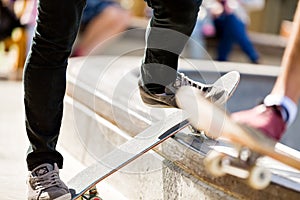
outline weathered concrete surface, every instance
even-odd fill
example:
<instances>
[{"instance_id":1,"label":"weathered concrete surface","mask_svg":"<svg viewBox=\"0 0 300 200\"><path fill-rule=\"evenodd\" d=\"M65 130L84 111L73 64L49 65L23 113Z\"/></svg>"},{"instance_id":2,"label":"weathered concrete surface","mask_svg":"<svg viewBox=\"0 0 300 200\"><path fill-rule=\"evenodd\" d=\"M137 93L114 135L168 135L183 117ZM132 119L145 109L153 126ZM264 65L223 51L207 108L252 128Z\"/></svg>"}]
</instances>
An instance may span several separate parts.
<instances>
[{"instance_id":1,"label":"weathered concrete surface","mask_svg":"<svg viewBox=\"0 0 300 200\"><path fill-rule=\"evenodd\" d=\"M128 136L134 136L152 122L162 118L169 112L164 109L152 109L143 105L137 92L137 85L138 67L142 58L128 57L95 57L86 59L75 59L71 61L68 80L69 80L68 95L72 97L66 112L76 128L72 137L66 130L62 136L63 146L77 157L81 161L88 165L94 158L98 159L110 149L125 141ZM222 199L226 198L259 199L273 198L282 199L296 199L300 194L272 183L266 190L256 191L250 188L242 181L236 178L228 176L216 179L208 175L204 170L202 163L203 156L193 151L185 146L181 146L177 141L170 139L154 150L164 157L152 153L145 159L141 158L114 175L108 178L107 182L117 188L125 196L131 199L177 199L196 198L195 192L207 199ZM211 69L201 74L204 80L208 80L217 76ZM229 65L218 72L223 73L227 70L240 69L233 65ZM199 63L208 67L219 67L209 62ZM190 61L184 61L186 67L187 71ZM162 162L163 158L174 162L174 165L167 161ZM171 172L165 168L180 170ZM75 143L76 137L81 139ZM179 159L173 156L179 154ZM177 180L168 182L166 180ZM269 68L274 73L273 68Z\"/></svg>"},{"instance_id":2,"label":"weathered concrete surface","mask_svg":"<svg viewBox=\"0 0 300 200\"><path fill-rule=\"evenodd\" d=\"M246 181L227 175L224 177L217 178L213 177L205 171L205 169L203 166L203 156L200 156L199 152L193 150L175 140L168 140L163 145L163 153L168 160L173 160L176 165L183 169L187 173L191 174L195 177L203 182L209 184L217 190L225 192L223 193L228 193L239 199L289 199L298 199L300 194L299 193L274 183L273 183L265 189L261 191L252 189L248 186ZM178 155L175 155L169 152L181 152L181 159L178 159Z\"/></svg>"},{"instance_id":3,"label":"weathered concrete surface","mask_svg":"<svg viewBox=\"0 0 300 200\"><path fill-rule=\"evenodd\" d=\"M171 162L166 159L164 162L165 168L163 169L164 179L163 181L164 193L163 199L174 199L178 200L195 199L211 199L209 200L222 199L231 200L236 198L221 190L218 190L209 184L209 183L197 178L193 174L189 173L176 165L172 162Z\"/></svg>"}]
</instances>

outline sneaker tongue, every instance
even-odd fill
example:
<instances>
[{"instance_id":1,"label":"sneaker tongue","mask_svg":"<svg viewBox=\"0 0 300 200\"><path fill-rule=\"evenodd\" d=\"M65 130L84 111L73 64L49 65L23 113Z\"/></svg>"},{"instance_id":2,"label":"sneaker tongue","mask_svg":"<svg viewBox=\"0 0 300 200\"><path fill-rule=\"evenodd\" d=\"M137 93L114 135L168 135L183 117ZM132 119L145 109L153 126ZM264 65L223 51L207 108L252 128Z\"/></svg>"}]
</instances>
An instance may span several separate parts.
<instances>
[{"instance_id":1,"label":"sneaker tongue","mask_svg":"<svg viewBox=\"0 0 300 200\"><path fill-rule=\"evenodd\" d=\"M32 175L35 176L41 176L48 173L48 172L53 170L53 166L50 164L43 164L39 166L32 171Z\"/></svg>"}]
</instances>

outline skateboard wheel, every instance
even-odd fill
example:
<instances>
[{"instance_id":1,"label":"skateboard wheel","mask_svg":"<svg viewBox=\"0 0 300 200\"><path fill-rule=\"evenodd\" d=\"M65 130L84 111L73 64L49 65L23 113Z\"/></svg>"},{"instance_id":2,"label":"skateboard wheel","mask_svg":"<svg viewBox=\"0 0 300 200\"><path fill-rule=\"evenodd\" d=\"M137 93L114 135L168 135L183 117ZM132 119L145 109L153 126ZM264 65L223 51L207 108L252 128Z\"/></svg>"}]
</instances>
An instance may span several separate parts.
<instances>
[{"instance_id":1,"label":"skateboard wheel","mask_svg":"<svg viewBox=\"0 0 300 200\"><path fill-rule=\"evenodd\" d=\"M224 176L226 174L222 169L222 165L223 159L225 156L224 154L214 151L213 151L208 154L208 155L204 160L204 165L207 171L212 175L217 177Z\"/></svg>"},{"instance_id":2,"label":"skateboard wheel","mask_svg":"<svg viewBox=\"0 0 300 200\"><path fill-rule=\"evenodd\" d=\"M94 198L90 198L90 200L103 200L99 197L92 197Z\"/></svg>"},{"instance_id":3,"label":"skateboard wheel","mask_svg":"<svg viewBox=\"0 0 300 200\"><path fill-rule=\"evenodd\" d=\"M264 167L254 166L250 171L249 175L248 180L249 185L253 188L259 190L266 188L269 184L271 180L271 172L265 168Z\"/></svg>"},{"instance_id":4,"label":"skateboard wheel","mask_svg":"<svg viewBox=\"0 0 300 200\"><path fill-rule=\"evenodd\" d=\"M103 199L97 196L92 196L94 197L83 197L80 199L85 200L103 200Z\"/></svg>"}]
</instances>

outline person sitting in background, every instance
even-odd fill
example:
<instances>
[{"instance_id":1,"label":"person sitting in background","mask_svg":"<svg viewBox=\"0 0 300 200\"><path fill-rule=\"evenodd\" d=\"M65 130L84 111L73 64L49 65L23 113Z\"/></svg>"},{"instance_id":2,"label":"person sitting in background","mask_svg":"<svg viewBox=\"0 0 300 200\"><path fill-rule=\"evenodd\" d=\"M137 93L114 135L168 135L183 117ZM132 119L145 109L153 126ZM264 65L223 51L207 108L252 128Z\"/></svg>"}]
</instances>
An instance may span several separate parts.
<instances>
[{"instance_id":1,"label":"person sitting in background","mask_svg":"<svg viewBox=\"0 0 300 200\"><path fill-rule=\"evenodd\" d=\"M125 30L129 26L130 20L130 16L129 12L119 6L116 2L109 0L87 0L86 7L83 13L81 24L80 38L78 43L77 43L72 55L75 56L83 56L87 55L98 45L106 40L112 36Z\"/></svg>"},{"instance_id":2,"label":"person sitting in background","mask_svg":"<svg viewBox=\"0 0 300 200\"><path fill-rule=\"evenodd\" d=\"M213 17L216 30L216 35L219 40L217 51L217 61L227 61L233 46L233 44L237 43L250 59L252 63L259 63L259 56L253 45L250 40L247 33L247 25L250 21L249 19L248 12L252 10L258 10L264 8L264 0L238 0L213 0L209 6L209 9Z\"/></svg>"}]
</instances>

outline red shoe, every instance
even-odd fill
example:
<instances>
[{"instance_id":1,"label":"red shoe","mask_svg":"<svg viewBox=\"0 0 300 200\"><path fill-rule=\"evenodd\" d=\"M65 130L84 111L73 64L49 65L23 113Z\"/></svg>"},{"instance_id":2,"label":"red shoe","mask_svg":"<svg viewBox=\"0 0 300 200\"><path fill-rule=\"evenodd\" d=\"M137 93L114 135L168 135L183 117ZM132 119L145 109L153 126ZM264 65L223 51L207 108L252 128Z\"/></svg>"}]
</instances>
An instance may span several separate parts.
<instances>
[{"instance_id":1,"label":"red shoe","mask_svg":"<svg viewBox=\"0 0 300 200\"><path fill-rule=\"evenodd\" d=\"M257 129L259 130L267 136L276 140L276 141L280 140L282 136L286 129L286 123L283 119L280 111L280 107L278 106L272 106L268 107L264 105L260 105L248 110L242 111L234 113L231 116L234 120L242 124L244 124Z\"/></svg>"}]
</instances>

